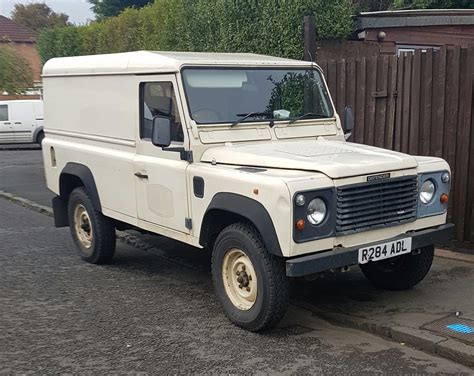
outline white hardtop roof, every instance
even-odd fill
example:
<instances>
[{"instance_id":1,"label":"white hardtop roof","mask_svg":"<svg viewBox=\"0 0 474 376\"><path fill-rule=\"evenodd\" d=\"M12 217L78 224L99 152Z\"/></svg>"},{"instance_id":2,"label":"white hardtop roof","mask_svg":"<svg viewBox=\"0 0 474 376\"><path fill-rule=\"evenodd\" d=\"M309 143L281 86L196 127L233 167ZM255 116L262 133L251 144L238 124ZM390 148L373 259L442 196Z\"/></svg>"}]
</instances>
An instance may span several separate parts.
<instances>
[{"instance_id":1,"label":"white hardtop roof","mask_svg":"<svg viewBox=\"0 0 474 376\"><path fill-rule=\"evenodd\" d=\"M40 99L24 99L18 100L14 99L16 100L0 100L0 104L4 104L19 103L23 103L38 102L42 102L42 100Z\"/></svg>"},{"instance_id":2,"label":"white hardtop roof","mask_svg":"<svg viewBox=\"0 0 474 376\"><path fill-rule=\"evenodd\" d=\"M43 76L96 75L121 74L168 73L178 72L184 66L213 66L217 65L224 66L280 66L311 67L315 63L256 54L238 53L214 53L192 52L168 52L138 51L122 53L73 57L53 58L46 63L43 69Z\"/></svg>"}]
</instances>

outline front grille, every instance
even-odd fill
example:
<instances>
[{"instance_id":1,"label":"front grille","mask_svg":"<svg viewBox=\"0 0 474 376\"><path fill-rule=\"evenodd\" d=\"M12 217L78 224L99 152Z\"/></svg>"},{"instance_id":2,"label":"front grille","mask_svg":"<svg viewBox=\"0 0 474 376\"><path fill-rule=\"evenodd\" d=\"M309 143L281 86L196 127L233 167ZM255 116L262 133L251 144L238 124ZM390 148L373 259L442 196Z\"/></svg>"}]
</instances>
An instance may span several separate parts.
<instances>
[{"instance_id":1,"label":"front grille","mask_svg":"<svg viewBox=\"0 0 474 376\"><path fill-rule=\"evenodd\" d=\"M364 231L377 228L397 225L415 220L417 215L418 181L417 176L406 176L397 178L337 187L336 232L339 234L345 234Z\"/></svg>"}]
</instances>

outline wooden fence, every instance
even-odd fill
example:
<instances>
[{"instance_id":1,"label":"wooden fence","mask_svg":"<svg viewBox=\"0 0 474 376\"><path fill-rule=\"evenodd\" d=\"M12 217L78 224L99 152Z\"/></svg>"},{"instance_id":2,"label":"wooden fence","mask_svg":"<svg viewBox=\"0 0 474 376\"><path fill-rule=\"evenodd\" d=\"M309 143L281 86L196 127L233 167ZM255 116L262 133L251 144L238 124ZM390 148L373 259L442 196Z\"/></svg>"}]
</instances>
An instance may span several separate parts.
<instances>
[{"instance_id":1,"label":"wooden fence","mask_svg":"<svg viewBox=\"0 0 474 376\"><path fill-rule=\"evenodd\" d=\"M451 167L453 176L448 215L449 220L456 224L456 241L460 247L474 248L474 94L474 48L465 48L456 47L437 50L419 51L399 56L383 56L344 60L318 61L325 73L329 88L338 112L342 116L345 106L350 106L354 109L355 127L351 141L387 148L415 155L425 155L442 157L447 160Z\"/></svg>"}]
</instances>

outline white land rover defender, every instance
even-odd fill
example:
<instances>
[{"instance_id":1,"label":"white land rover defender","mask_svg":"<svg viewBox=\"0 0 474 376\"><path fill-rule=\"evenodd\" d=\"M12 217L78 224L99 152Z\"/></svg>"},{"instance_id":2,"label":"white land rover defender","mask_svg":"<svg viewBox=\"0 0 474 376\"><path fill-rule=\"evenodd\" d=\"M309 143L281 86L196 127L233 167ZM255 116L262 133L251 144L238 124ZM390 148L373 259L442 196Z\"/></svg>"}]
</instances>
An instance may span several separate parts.
<instances>
[{"instance_id":1,"label":"white land rover defender","mask_svg":"<svg viewBox=\"0 0 474 376\"><path fill-rule=\"evenodd\" d=\"M374 285L388 289L408 289L420 282L428 272L433 260L434 244L450 237L454 226L445 223L450 182L450 168L443 159L428 157L417 157L347 141L320 69L315 63L248 54L142 52L51 59L44 67L45 138L43 152L48 187L58 196L52 200L56 227L69 226L80 256L90 263L104 263L112 259L115 249L115 230L133 228L162 235L198 247L212 249L212 275L216 292L228 317L236 324L251 331L258 331L275 325L284 315L289 299L289 279L359 264L363 272ZM353 125L351 109L345 109L346 137Z\"/></svg>"}]
</instances>

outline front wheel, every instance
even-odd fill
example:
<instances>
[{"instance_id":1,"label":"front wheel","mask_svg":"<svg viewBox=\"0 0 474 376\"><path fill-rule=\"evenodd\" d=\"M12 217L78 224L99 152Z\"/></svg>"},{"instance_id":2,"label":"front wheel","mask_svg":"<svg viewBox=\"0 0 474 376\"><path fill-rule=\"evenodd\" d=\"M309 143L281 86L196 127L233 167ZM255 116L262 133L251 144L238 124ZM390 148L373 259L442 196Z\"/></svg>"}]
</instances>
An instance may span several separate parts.
<instances>
[{"instance_id":1,"label":"front wheel","mask_svg":"<svg viewBox=\"0 0 474 376\"><path fill-rule=\"evenodd\" d=\"M237 223L226 227L218 236L215 243L212 256L212 276L216 293L228 317L234 324L251 331L260 331L274 327L284 316L289 302L289 283L285 273L285 267L284 260L268 253L258 232L253 226L245 223Z\"/></svg>"},{"instance_id":2,"label":"front wheel","mask_svg":"<svg viewBox=\"0 0 474 376\"><path fill-rule=\"evenodd\" d=\"M366 264L361 264L360 267L364 274L374 286L389 290L404 290L412 288L424 279L431 267L434 255L434 245L420 248L418 254L408 254L388 259L375 262L370 262Z\"/></svg>"}]
</instances>

